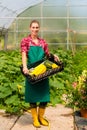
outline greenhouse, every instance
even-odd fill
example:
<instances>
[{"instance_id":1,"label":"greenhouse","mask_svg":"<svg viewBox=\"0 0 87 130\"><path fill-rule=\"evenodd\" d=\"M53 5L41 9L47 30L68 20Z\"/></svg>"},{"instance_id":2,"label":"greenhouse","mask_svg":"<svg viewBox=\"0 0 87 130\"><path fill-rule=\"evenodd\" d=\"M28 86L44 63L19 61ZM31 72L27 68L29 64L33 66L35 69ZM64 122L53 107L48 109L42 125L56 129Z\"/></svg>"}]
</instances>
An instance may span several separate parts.
<instances>
[{"instance_id":1,"label":"greenhouse","mask_svg":"<svg viewBox=\"0 0 87 130\"><path fill-rule=\"evenodd\" d=\"M55 127L55 123L58 125L57 128L62 130L66 128L68 130L73 130L74 125L80 125L82 129L87 128L87 119L83 120L82 110L87 110L87 0L14 0L0 0L0 110L4 110L4 112L6 115L6 120L7 122L10 118L12 122L12 115L16 115L15 121L13 125L11 122L5 125L1 118L2 116L5 120L0 111L0 130L7 130L8 125L11 124L11 128L8 130L13 130L13 127L19 124L20 130L25 127L29 130L34 128L34 126L37 127L37 125L43 129L46 128L46 130L51 128L52 130L57 129L53 127ZM50 123L45 120L45 124L48 127L42 127L43 123L41 120L40 111L41 104L43 109L47 105L48 109L47 113L50 121ZM38 123L36 124L32 122L31 114L32 105L39 110L35 110ZM32 20L36 20L31 26L29 26ZM73 112L66 114L67 109ZM76 112L79 113L79 121L77 118ZM24 115L24 120L18 121L23 118L20 117ZM68 123L70 122L72 116L72 124ZM32 28L33 24L36 31ZM50 112L48 108L52 108ZM40 24L40 31L39 28L39 22ZM61 115L59 113L61 109ZM26 96L29 100L27 101ZM59 105L62 106L60 109ZM63 122L59 119L61 118ZM65 125L65 120L67 125ZM3 127L1 125L4 124ZM21 128L20 123L22 126ZM37 30L36 28L37 24ZM57 112L54 111L57 110ZM35 124L33 125L29 124Z\"/></svg>"},{"instance_id":2,"label":"greenhouse","mask_svg":"<svg viewBox=\"0 0 87 130\"><path fill-rule=\"evenodd\" d=\"M48 97L42 105L49 101L47 105L53 107L57 105L57 104L61 104L66 107L71 108L73 112L72 115L74 118L74 112L82 108L87 109L87 0L14 0L16 1L10 0L0 0L0 109L4 109L6 113L9 113L11 115L19 115L17 116L23 115L24 112L29 110L31 104L25 102L25 90L28 96L32 95L31 100L36 97L35 103L40 101L44 101L43 95ZM29 26L32 20L36 20L34 23L35 29L37 24L37 30L31 29L34 27ZM45 85L48 87L49 91L47 96L44 91ZM31 89L33 93L32 85L35 85L35 93L31 95ZM37 101L39 93L41 97L42 96L41 100ZM40 92L35 96L38 87ZM40 31L39 29L39 25L37 21L39 21L40 25ZM37 82L42 84L37 86ZM47 79L45 84L44 80ZM28 83L32 84L31 87ZM42 38L38 38L38 34L40 37ZM27 80L25 85L25 79ZM26 86L27 84L28 92ZM65 115L67 119L68 116ZM85 124L82 122L83 126ZM62 113L61 115L63 117ZM53 116L50 117L53 118ZM86 125L87 128L87 122Z\"/></svg>"},{"instance_id":3,"label":"greenhouse","mask_svg":"<svg viewBox=\"0 0 87 130\"><path fill-rule=\"evenodd\" d=\"M13 49L18 48L22 37L24 37L28 35L29 33L29 23L32 19L36 19L40 21L41 28L40 35L41 37L46 39L50 46L51 45L55 45L68 49L74 49L79 46L80 47L87 46L87 37L86 39L87 31L87 1L85 0L81 1L83 0L54 0L56 1L50 0L27 0L25 3L25 0L14 1L10 0L0 0L0 50L7 49Z\"/></svg>"}]
</instances>

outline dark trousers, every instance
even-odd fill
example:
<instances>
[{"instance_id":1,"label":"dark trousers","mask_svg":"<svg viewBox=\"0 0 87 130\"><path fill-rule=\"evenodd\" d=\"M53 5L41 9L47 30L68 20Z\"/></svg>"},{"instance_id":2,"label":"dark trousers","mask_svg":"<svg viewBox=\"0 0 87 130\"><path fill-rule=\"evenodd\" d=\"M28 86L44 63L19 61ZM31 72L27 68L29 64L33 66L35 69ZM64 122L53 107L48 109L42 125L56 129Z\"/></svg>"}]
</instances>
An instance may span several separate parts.
<instances>
[{"instance_id":1,"label":"dark trousers","mask_svg":"<svg viewBox=\"0 0 87 130\"><path fill-rule=\"evenodd\" d=\"M47 106L47 102L40 102L39 105L39 107L44 108ZM36 108L37 107L37 103L30 103L30 107L32 108Z\"/></svg>"}]
</instances>

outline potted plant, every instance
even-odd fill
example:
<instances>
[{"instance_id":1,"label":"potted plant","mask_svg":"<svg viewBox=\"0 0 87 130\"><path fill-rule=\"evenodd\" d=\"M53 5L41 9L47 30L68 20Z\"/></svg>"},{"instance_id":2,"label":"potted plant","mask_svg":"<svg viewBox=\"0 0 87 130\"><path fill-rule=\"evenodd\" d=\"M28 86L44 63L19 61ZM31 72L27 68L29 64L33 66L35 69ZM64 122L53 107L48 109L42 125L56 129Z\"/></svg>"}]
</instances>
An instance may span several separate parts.
<instances>
[{"instance_id":1,"label":"potted plant","mask_svg":"<svg viewBox=\"0 0 87 130\"><path fill-rule=\"evenodd\" d=\"M76 79L72 84L71 89L69 94L67 95L68 103L73 105L75 109L80 109L81 116L85 116L83 117L87 118L87 70L83 70L82 74L76 78ZM85 113L86 111L86 115Z\"/></svg>"}]
</instances>

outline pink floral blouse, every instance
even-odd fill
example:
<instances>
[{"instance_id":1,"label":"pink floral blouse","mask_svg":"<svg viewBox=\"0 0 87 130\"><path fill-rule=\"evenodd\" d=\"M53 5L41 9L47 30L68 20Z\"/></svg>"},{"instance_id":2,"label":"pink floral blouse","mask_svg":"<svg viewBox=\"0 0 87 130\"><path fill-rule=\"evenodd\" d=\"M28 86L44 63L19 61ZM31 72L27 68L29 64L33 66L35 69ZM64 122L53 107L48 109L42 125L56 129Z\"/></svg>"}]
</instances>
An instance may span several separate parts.
<instances>
[{"instance_id":1,"label":"pink floral blouse","mask_svg":"<svg viewBox=\"0 0 87 130\"><path fill-rule=\"evenodd\" d=\"M43 49L46 55L50 54L49 53L48 45L45 41L44 39L38 38L39 44L37 45L34 43L31 37L31 35L30 35L27 37L22 39L21 44L21 52L26 52L26 56L28 53L28 51L31 45L34 46L42 46Z\"/></svg>"}]
</instances>

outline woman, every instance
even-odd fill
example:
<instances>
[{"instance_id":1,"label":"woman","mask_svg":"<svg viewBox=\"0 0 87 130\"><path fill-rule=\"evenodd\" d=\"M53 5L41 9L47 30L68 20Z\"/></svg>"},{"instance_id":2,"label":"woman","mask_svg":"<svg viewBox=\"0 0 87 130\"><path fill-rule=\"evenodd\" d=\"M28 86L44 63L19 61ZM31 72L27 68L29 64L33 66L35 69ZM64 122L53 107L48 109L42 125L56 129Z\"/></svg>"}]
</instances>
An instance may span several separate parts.
<instances>
[{"instance_id":1,"label":"woman","mask_svg":"<svg viewBox=\"0 0 87 130\"><path fill-rule=\"evenodd\" d=\"M47 104L50 100L49 87L49 83L48 79L46 79L42 81L32 85L28 80L26 77L26 81L25 96L25 101L30 103L32 118L33 116L33 125L36 127L41 127L41 125L48 126L49 124L48 122L43 116L45 112L45 109ZM22 39L21 44L22 59L23 69L24 74L27 74L29 71L30 66L31 68L31 64L35 63L35 62L43 60L45 56L48 56L49 58L49 51L47 43L42 39L38 37L38 33L40 28L40 25L38 21L37 20L33 20L32 22L31 20L30 26L30 30L31 34L27 37ZM53 59L58 60L58 58L55 54ZM39 103L38 111L37 109L37 103Z\"/></svg>"}]
</instances>

